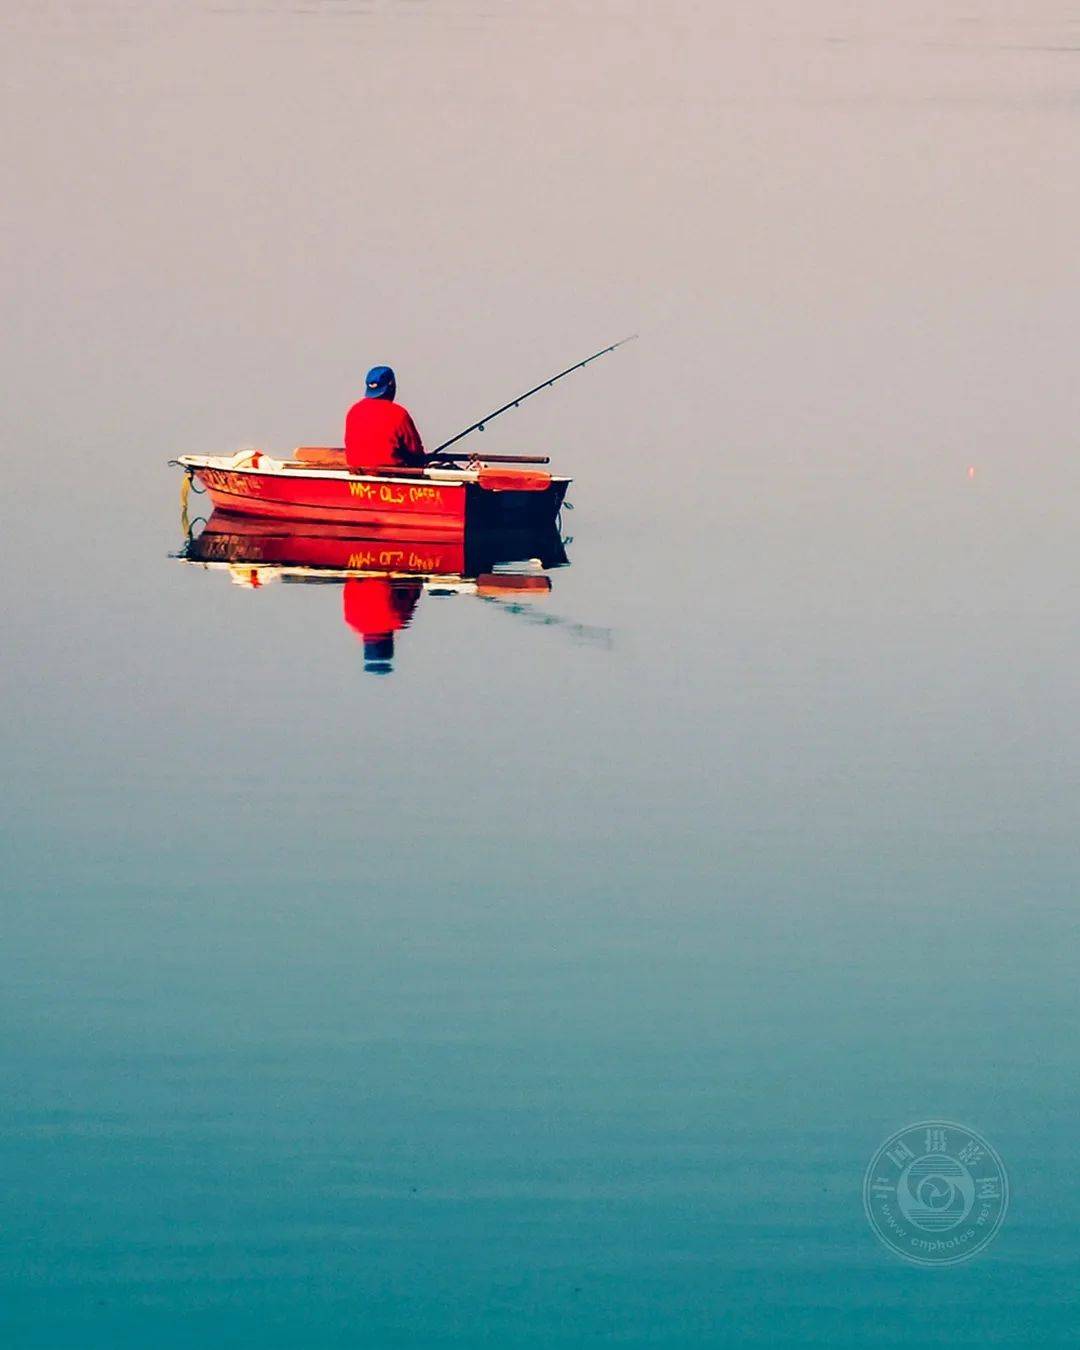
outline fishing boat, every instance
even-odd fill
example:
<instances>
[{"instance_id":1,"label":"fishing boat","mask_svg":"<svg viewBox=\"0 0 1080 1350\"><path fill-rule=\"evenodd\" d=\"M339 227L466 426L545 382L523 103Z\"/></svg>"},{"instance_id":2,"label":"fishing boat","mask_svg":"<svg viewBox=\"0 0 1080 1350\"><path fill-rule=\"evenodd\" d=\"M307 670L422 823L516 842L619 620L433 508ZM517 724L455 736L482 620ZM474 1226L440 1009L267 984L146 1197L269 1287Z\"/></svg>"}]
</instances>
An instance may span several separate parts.
<instances>
[{"instance_id":1,"label":"fishing boat","mask_svg":"<svg viewBox=\"0 0 1080 1350\"><path fill-rule=\"evenodd\" d=\"M185 492L193 480L208 493L215 509L234 515L313 523L345 523L377 531L452 536L467 528L553 526L571 480L532 469L513 468L491 462L469 461L462 466L433 464L417 470L395 469L377 473L354 472L345 465L343 452L332 448L302 447L283 460L254 449L231 456L181 455L173 462L186 471Z\"/></svg>"},{"instance_id":2,"label":"fishing boat","mask_svg":"<svg viewBox=\"0 0 1080 1350\"><path fill-rule=\"evenodd\" d=\"M169 462L185 470L182 498L186 515L187 495L195 482L209 495L216 510L234 516L308 523L341 524L397 535L451 538L468 529L541 528L554 526L571 480L523 465L547 464L547 456L481 456L451 449L465 438L560 380L634 340L633 336L601 349L493 410L426 454L423 467L398 467L376 472L349 468L342 447L299 447L286 458L276 458L260 450L244 450L230 456L184 454Z\"/></svg>"}]
</instances>

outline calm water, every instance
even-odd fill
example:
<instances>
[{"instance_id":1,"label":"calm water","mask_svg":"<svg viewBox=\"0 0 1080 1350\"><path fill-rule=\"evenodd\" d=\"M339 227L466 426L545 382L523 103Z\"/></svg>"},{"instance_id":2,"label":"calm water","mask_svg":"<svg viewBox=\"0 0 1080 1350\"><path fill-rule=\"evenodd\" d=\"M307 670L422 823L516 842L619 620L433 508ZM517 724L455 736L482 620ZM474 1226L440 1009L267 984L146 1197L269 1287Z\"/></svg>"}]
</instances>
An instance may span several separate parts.
<instances>
[{"instance_id":1,"label":"calm water","mask_svg":"<svg viewBox=\"0 0 1080 1350\"><path fill-rule=\"evenodd\" d=\"M3 14L5 476L0 1330L10 1347L872 1346L1076 1344L1080 1206L1072 1168L1078 1109L1078 398L1080 6L1065 0L515 3L13 2ZM333 442L365 368L388 360L425 436L439 440L536 379L636 328L643 338L488 429L486 450L547 452L576 479L550 595L519 604L474 594L421 595L388 679L368 675L337 585L244 585L179 562L174 453ZM1008 1166L1013 1203L998 1239L972 1263L936 1271L905 1263L876 1241L861 1210L863 1169L893 1130L936 1116L982 1131Z\"/></svg>"}]
</instances>

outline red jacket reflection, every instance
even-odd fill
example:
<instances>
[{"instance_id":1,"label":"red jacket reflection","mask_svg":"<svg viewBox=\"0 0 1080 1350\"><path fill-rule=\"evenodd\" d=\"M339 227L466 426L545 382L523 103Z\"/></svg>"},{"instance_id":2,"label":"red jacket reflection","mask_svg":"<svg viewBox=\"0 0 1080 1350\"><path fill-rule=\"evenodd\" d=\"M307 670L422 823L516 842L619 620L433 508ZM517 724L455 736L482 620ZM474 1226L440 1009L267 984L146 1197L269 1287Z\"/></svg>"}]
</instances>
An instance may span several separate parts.
<instances>
[{"instance_id":1,"label":"red jacket reflection","mask_svg":"<svg viewBox=\"0 0 1080 1350\"><path fill-rule=\"evenodd\" d=\"M367 641L391 636L409 624L417 605L422 588L420 582L395 582L385 577L348 578L344 586L344 618L349 627Z\"/></svg>"}]
</instances>

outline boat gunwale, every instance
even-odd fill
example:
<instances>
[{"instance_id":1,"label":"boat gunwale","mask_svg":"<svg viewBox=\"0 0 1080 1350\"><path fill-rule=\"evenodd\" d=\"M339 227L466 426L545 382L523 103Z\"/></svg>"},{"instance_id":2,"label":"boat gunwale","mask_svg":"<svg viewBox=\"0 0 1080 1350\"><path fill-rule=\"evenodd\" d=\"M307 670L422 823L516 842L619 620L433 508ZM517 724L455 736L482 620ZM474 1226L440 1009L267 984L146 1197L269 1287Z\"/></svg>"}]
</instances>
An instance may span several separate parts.
<instances>
[{"instance_id":1,"label":"boat gunwale","mask_svg":"<svg viewBox=\"0 0 1080 1350\"><path fill-rule=\"evenodd\" d=\"M230 456L178 455L176 463L197 473L201 469L282 479L345 481L369 481L377 483L396 483L413 486L420 482L437 483L442 486L463 488L477 485L476 470L460 470L436 469L438 477L380 474L357 473L347 470L276 462L276 467L271 468L249 465L234 465ZM571 484L572 478L550 475L552 485L559 483ZM462 477L448 476L459 473Z\"/></svg>"}]
</instances>

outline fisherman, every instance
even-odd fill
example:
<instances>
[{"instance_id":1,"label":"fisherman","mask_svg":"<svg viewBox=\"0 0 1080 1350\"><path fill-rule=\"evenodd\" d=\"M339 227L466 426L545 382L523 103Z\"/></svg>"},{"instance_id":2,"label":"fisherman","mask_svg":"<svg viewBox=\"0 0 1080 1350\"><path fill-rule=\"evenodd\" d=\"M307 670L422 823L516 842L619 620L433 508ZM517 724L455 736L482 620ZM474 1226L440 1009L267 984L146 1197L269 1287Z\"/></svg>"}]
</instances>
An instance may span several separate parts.
<instances>
[{"instance_id":1,"label":"fisherman","mask_svg":"<svg viewBox=\"0 0 1080 1350\"><path fill-rule=\"evenodd\" d=\"M376 366L369 371L366 378L365 396L348 411L345 427L345 456L348 467L355 470L384 470L399 467L422 467L428 461L420 436L408 411L395 401L396 379L393 370L386 366Z\"/></svg>"}]
</instances>

